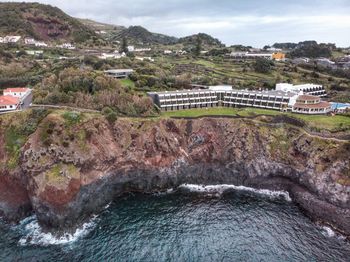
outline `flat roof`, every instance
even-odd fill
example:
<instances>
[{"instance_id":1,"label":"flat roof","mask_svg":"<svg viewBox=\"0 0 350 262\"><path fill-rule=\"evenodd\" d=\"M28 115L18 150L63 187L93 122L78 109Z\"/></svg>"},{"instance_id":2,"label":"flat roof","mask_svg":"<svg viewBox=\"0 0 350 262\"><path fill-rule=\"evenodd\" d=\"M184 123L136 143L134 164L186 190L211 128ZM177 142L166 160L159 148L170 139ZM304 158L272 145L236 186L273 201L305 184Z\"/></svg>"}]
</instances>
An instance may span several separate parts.
<instances>
[{"instance_id":1,"label":"flat roof","mask_svg":"<svg viewBox=\"0 0 350 262\"><path fill-rule=\"evenodd\" d=\"M109 69L111 70L106 70L103 72L108 73L121 73L128 72L132 72L135 70L131 69Z\"/></svg>"},{"instance_id":2,"label":"flat roof","mask_svg":"<svg viewBox=\"0 0 350 262\"><path fill-rule=\"evenodd\" d=\"M294 92L289 92L273 90L264 91L248 90L233 89L228 91L229 90L199 90L193 89L195 90L182 90L170 91L152 92L148 92L149 95L157 95L155 94L162 95L182 94L185 93L206 93L210 92L215 93L220 93L224 92L229 93L236 93L251 94L266 95L277 96L292 97L298 94Z\"/></svg>"}]
</instances>

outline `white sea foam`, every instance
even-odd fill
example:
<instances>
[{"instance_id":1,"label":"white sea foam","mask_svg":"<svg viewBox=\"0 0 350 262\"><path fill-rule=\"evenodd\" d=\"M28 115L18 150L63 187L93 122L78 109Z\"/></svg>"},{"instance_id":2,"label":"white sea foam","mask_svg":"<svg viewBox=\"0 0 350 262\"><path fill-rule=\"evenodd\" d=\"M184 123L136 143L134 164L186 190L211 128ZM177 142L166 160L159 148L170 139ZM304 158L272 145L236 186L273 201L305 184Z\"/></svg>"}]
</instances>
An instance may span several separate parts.
<instances>
[{"instance_id":1,"label":"white sea foam","mask_svg":"<svg viewBox=\"0 0 350 262\"><path fill-rule=\"evenodd\" d=\"M288 192L284 191L274 191L263 189L258 189L242 186L229 185L225 184L219 185L205 185L207 186L202 185L188 184L184 184L179 187L180 188L189 190L192 192L207 193L216 195L220 195L224 192L228 190L235 190L252 192L256 194L267 196L273 198L279 198L283 197L286 201L290 202L292 200L291 199Z\"/></svg>"},{"instance_id":2,"label":"white sea foam","mask_svg":"<svg viewBox=\"0 0 350 262\"><path fill-rule=\"evenodd\" d=\"M35 216L32 216L22 221L20 225L23 229L24 236L19 240L19 245L23 246L34 245L48 246L49 245L61 245L68 244L72 243L81 238L87 235L96 225L97 216L94 216L90 221L85 223L72 234L68 233L58 237L50 233L43 232L43 231L38 222Z\"/></svg>"},{"instance_id":3,"label":"white sea foam","mask_svg":"<svg viewBox=\"0 0 350 262\"><path fill-rule=\"evenodd\" d=\"M330 227L326 226L322 226L322 234L328 237L334 237L336 234Z\"/></svg>"},{"instance_id":4,"label":"white sea foam","mask_svg":"<svg viewBox=\"0 0 350 262\"><path fill-rule=\"evenodd\" d=\"M332 238L334 238L334 237L340 240L345 240L346 238L346 237L334 231L333 229L328 226L321 226L321 232L324 236Z\"/></svg>"},{"instance_id":5,"label":"white sea foam","mask_svg":"<svg viewBox=\"0 0 350 262\"><path fill-rule=\"evenodd\" d=\"M110 202L104 207L104 210L110 209L108 208L111 206L112 202Z\"/></svg>"},{"instance_id":6,"label":"white sea foam","mask_svg":"<svg viewBox=\"0 0 350 262\"><path fill-rule=\"evenodd\" d=\"M166 191L162 191L153 193L153 195L158 196L162 196L174 193L176 191L172 188L167 189Z\"/></svg>"}]
</instances>

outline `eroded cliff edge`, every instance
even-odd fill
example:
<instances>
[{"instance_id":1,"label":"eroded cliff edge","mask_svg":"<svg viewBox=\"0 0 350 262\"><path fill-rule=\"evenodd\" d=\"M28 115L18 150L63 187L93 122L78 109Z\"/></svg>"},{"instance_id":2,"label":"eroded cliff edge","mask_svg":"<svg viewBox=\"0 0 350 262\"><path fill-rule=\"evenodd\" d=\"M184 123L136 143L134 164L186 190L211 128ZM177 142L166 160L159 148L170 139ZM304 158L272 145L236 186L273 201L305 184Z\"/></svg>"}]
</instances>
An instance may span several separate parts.
<instances>
[{"instance_id":1,"label":"eroded cliff edge","mask_svg":"<svg viewBox=\"0 0 350 262\"><path fill-rule=\"evenodd\" d=\"M62 112L53 112L44 118L18 152L17 165L10 164L14 161L5 146L6 134L0 134L1 145L0 150L1 167L0 184L0 214L12 220L18 220L32 211L36 214L41 225L50 229L67 229L82 221L92 213L97 212L123 192L134 191L148 192L175 187L183 183L214 184L228 183L269 189L289 191L294 201L313 218L330 224L350 236L350 145L348 141L329 139L309 135L300 127L283 123L273 123L266 117L254 119L205 118L192 120L170 119L118 119L113 125L98 115L78 114L77 119L64 117Z\"/></svg>"}]
</instances>

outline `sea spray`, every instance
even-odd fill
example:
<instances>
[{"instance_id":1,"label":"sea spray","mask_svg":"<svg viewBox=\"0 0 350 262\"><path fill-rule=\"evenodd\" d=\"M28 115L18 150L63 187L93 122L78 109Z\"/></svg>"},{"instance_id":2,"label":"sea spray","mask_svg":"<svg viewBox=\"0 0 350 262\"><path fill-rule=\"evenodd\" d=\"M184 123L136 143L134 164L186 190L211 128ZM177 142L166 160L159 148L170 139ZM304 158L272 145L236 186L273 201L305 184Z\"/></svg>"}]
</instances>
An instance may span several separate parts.
<instances>
[{"instance_id":1,"label":"sea spray","mask_svg":"<svg viewBox=\"0 0 350 262\"><path fill-rule=\"evenodd\" d=\"M93 216L88 222L84 223L81 227L77 228L75 232L71 234L72 233L65 233L60 236L56 236L49 232L44 232L40 226L36 217L37 216L32 216L25 219L21 222L19 226L23 232L23 237L19 240L18 244L22 246L35 245L43 246L56 245L63 245L72 243L85 236L95 228L97 221L97 216Z\"/></svg>"},{"instance_id":2,"label":"sea spray","mask_svg":"<svg viewBox=\"0 0 350 262\"><path fill-rule=\"evenodd\" d=\"M257 189L249 187L224 184L218 185L204 185L188 184L184 184L179 186L179 189L183 189L188 190L191 192L206 193L216 195L220 195L229 190L233 190L251 192L255 194L271 197L269 198L283 198L287 201L290 202L292 201L290 197L288 192L284 191L275 191L264 189Z\"/></svg>"}]
</instances>

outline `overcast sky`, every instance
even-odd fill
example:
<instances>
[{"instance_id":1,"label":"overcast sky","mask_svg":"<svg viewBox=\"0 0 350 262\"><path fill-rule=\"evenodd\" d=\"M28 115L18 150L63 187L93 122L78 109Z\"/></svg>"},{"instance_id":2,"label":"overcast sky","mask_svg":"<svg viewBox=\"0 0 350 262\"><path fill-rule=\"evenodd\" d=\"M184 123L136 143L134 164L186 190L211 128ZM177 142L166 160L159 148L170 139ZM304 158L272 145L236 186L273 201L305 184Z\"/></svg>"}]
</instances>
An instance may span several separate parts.
<instances>
[{"instance_id":1,"label":"overcast sky","mask_svg":"<svg viewBox=\"0 0 350 262\"><path fill-rule=\"evenodd\" d=\"M114 0L41 0L38 2L51 4L60 8L71 16L83 18L89 18L101 22L127 26L134 25L141 25L151 31L179 37L201 32L207 33L219 39L228 45L235 44L253 45L259 47L277 42L297 42L305 40L316 40L320 42L328 42L335 43L339 46L350 47L350 0L222 0L126 0L122 1Z\"/></svg>"}]
</instances>

